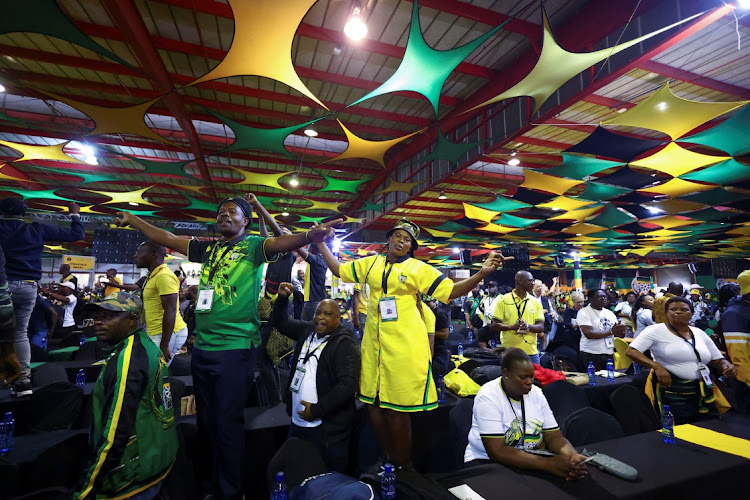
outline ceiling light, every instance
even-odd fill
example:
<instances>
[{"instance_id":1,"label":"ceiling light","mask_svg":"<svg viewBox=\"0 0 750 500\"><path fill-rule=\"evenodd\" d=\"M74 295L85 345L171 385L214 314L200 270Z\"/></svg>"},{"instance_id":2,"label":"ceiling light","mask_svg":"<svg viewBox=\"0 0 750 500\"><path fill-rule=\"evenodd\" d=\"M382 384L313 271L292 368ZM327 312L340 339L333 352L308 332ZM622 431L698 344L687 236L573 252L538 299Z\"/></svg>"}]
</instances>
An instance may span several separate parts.
<instances>
[{"instance_id":1,"label":"ceiling light","mask_svg":"<svg viewBox=\"0 0 750 500\"><path fill-rule=\"evenodd\" d=\"M96 157L92 155L93 156L86 156L84 160L85 162L86 163L90 165L98 165L98 161Z\"/></svg>"},{"instance_id":2,"label":"ceiling light","mask_svg":"<svg viewBox=\"0 0 750 500\"><path fill-rule=\"evenodd\" d=\"M737 5L738 3L738 7L747 9L750 8L750 0L738 0Z\"/></svg>"},{"instance_id":3,"label":"ceiling light","mask_svg":"<svg viewBox=\"0 0 750 500\"><path fill-rule=\"evenodd\" d=\"M582 233L576 233L576 236L582 236Z\"/></svg>"},{"instance_id":4,"label":"ceiling light","mask_svg":"<svg viewBox=\"0 0 750 500\"><path fill-rule=\"evenodd\" d=\"M294 175L290 181L290 185L295 187L299 185L299 182L296 175Z\"/></svg>"},{"instance_id":5,"label":"ceiling light","mask_svg":"<svg viewBox=\"0 0 750 500\"><path fill-rule=\"evenodd\" d=\"M4 92L5 91L5 87L1 84L0 85L0 92Z\"/></svg>"},{"instance_id":6,"label":"ceiling light","mask_svg":"<svg viewBox=\"0 0 750 500\"><path fill-rule=\"evenodd\" d=\"M83 155L86 156L94 156L94 149L90 145L83 143L85 144L81 144L80 150Z\"/></svg>"},{"instance_id":7,"label":"ceiling light","mask_svg":"<svg viewBox=\"0 0 750 500\"><path fill-rule=\"evenodd\" d=\"M515 157L517 154L517 150L514 149L511 154L511 156Z\"/></svg>"},{"instance_id":8,"label":"ceiling light","mask_svg":"<svg viewBox=\"0 0 750 500\"><path fill-rule=\"evenodd\" d=\"M136 202L131 202L133 201L127 203L130 205L133 206L138 206L140 205Z\"/></svg>"},{"instance_id":9,"label":"ceiling light","mask_svg":"<svg viewBox=\"0 0 750 500\"><path fill-rule=\"evenodd\" d=\"M663 101L657 104L657 109L661 111L665 111L668 107L668 104L665 102Z\"/></svg>"},{"instance_id":10,"label":"ceiling light","mask_svg":"<svg viewBox=\"0 0 750 500\"><path fill-rule=\"evenodd\" d=\"M280 214L284 217L285 217L290 215L288 211L286 209Z\"/></svg>"},{"instance_id":11,"label":"ceiling light","mask_svg":"<svg viewBox=\"0 0 750 500\"><path fill-rule=\"evenodd\" d=\"M440 195L439 193L438 199L439 199L443 200L448 199L447 195L446 195L444 190L441 190Z\"/></svg>"},{"instance_id":12,"label":"ceiling light","mask_svg":"<svg viewBox=\"0 0 750 500\"><path fill-rule=\"evenodd\" d=\"M308 128L304 130L304 134L309 137L316 137L318 136L318 132L312 128Z\"/></svg>"},{"instance_id":13,"label":"ceiling light","mask_svg":"<svg viewBox=\"0 0 750 500\"><path fill-rule=\"evenodd\" d=\"M366 25L361 18L361 10L359 7L355 7L351 16L344 27L344 32L347 37L354 41L361 41L367 34L368 30Z\"/></svg>"},{"instance_id":14,"label":"ceiling light","mask_svg":"<svg viewBox=\"0 0 750 500\"><path fill-rule=\"evenodd\" d=\"M578 256L578 253L574 251L572 253L571 251L569 255L575 258L576 257Z\"/></svg>"},{"instance_id":15,"label":"ceiling light","mask_svg":"<svg viewBox=\"0 0 750 500\"><path fill-rule=\"evenodd\" d=\"M339 46L334 46L333 50L333 54L337 56L341 54L342 50Z\"/></svg>"},{"instance_id":16,"label":"ceiling light","mask_svg":"<svg viewBox=\"0 0 750 500\"><path fill-rule=\"evenodd\" d=\"M339 253L341 248L341 240L338 238L334 238L332 249L333 253Z\"/></svg>"},{"instance_id":17,"label":"ceiling light","mask_svg":"<svg viewBox=\"0 0 750 500\"><path fill-rule=\"evenodd\" d=\"M519 165L520 164L520 160L519 159L514 157L515 158L511 158L508 162L508 165L515 166Z\"/></svg>"},{"instance_id":18,"label":"ceiling light","mask_svg":"<svg viewBox=\"0 0 750 500\"><path fill-rule=\"evenodd\" d=\"M453 246L452 251L454 254L458 254L460 251L460 249L456 247L454 247Z\"/></svg>"},{"instance_id":19,"label":"ceiling light","mask_svg":"<svg viewBox=\"0 0 750 500\"><path fill-rule=\"evenodd\" d=\"M663 211L663 210L657 207L651 206L645 206L646 210L653 214L662 213Z\"/></svg>"},{"instance_id":20,"label":"ceiling light","mask_svg":"<svg viewBox=\"0 0 750 500\"><path fill-rule=\"evenodd\" d=\"M562 210L558 207L552 207L552 210L555 211L559 211Z\"/></svg>"},{"instance_id":21,"label":"ceiling light","mask_svg":"<svg viewBox=\"0 0 750 500\"><path fill-rule=\"evenodd\" d=\"M627 110L627 108L621 108L616 111L621 114L622 113L626 112Z\"/></svg>"}]
</instances>

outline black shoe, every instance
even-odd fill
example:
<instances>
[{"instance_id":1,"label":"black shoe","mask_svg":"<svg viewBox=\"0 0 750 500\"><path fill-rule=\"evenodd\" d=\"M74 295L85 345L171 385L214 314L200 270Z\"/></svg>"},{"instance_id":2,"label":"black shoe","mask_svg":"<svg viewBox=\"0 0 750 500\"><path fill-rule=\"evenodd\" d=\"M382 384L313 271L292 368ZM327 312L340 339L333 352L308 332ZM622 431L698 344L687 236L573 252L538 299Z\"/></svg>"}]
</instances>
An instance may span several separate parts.
<instances>
[{"instance_id":1,"label":"black shoe","mask_svg":"<svg viewBox=\"0 0 750 500\"><path fill-rule=\"evenodd\" d=\"M17 397L32 396L33 392L31 384L28 380L23 382L18 382L11 384L10 389L11 394Z\"/></svg>"}]
</instances>

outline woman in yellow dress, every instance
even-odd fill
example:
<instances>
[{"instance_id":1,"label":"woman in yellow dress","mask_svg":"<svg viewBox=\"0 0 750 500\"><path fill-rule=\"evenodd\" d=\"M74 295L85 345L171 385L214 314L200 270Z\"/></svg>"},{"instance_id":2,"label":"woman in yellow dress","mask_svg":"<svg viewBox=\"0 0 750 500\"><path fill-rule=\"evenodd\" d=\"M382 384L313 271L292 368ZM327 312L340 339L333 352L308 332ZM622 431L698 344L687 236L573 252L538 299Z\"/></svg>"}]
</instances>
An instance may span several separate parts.
<instances>
[{"instance_id":1,"label":"woman in yellow dress","mask_svg":"<svg viewBox=\"0 0 750 500\"><path fill-rule=\"evenodd\" d=\"M369 284L370 292L367 320L361 346L362 361L359 386L359 399L368 405L371 420L387 460L405 468L412 468L411 452L412 444L411 422L408 412L431 410L438 407L437 396L431 373L431 352L425 324L417 307L418 293L429 295L444 303L467 294L486 276L495 271L503 259L502 255L490 253L481 270L469 278L455 283L431 266L412 257L418 245L419 227L403 218L387 233L386 255L369 256L351 262L340 263L325 244L318 245L327 265L333 274L348 283Z\"/></svg>"}]
</instances>

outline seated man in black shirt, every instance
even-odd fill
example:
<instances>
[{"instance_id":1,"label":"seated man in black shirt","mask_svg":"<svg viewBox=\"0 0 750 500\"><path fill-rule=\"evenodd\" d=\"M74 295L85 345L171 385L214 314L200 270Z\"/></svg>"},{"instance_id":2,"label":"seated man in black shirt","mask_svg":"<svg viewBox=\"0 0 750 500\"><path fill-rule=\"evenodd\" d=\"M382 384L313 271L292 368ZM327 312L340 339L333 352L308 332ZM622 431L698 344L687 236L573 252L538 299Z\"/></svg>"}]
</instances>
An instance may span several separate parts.
<instances>
[{"instance_id":1,"label":"seated man in black shirt","mask_svg":"<svg viewBox=\"0 0 750 500\"><path fill-rule=\"evenodd\" d=\"M294 287L289 283L280 283L278 291L278 296L273 309L272 322L280 332L297 341L292 360L292 374L282 396L292 417L289 436L311 441L319 446L322 455L329 467L344 474L348 467L348 456L349 442L355 408L354 396L357 390L360 367L359 350L351 333L341 325L339 307L333 299L323 299L317 306L312 321L303 321L290 318L288 312L288 301Z\"/></svg>"}]
</instances>

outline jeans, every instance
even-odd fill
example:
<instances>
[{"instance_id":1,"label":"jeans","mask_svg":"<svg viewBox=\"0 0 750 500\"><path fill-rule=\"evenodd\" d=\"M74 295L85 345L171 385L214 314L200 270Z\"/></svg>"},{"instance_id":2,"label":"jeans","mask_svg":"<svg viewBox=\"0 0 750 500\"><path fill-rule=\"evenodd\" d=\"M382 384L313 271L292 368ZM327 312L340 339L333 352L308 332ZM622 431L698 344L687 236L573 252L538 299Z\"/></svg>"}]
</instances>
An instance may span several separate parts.
<instances>
[{"instance_id":1,"label":"jeans","mask_svg":"<svg viewBox=\"0 0 750 500\"><path fill-rule=\"evenodd\" d=\"M28 334L28 326L31 315L36 302L37 292L37 286L36 282L17 281L9 281L8 284L12 299L16 318L16 323L14 344L17 357L21 366L22 373L17 382L30 382L31 378L30 367L29 365L31 356L30 344Z\"/></svg>"},{"instance_id":2,"label":"jeans","mask_svg":"<svg viewBox=\"0 0 750 500\"><path fill-rule=\"evenodd\" d=\"M597 371L602 370L606 370L606 366L609 359L613 358L613 354L594 354L581 351L580 354L581 366L585 369L588 365L589 362L593 362L594 366Z\"/></svg>"},{"instance_id":3,"label":"jeans","mask_svg":"<svg viewBox=\"0 0 750 500\"><path fill-rule=\"evenodd\" d=\"M344 474L347 472L348 462L348 440L332 443L327 440L322 424L315 427L300 427L291 422L289 430L288 438L294 437L311 442L317 445L326 463L331 469Z\"/></svg>"},{"instance_id":4,"label":"jeans","mask_svg":"<svg viewBox=\"0 0 750 500\"><path fill-rule=\"evenodd\" d=\"M170 338L169 345L169 350L172 356L168 362L168 367L173 362L175 353L186 343L187 339L188 331L186 327L176 332L174 332ZM162 334L158 334L156 335L150 335L149 337L156 345L160 347L162 336Z\"/></svg>"},{"instance_id":5,"label":"jeans","mask_svg":"<svg viewBox=\"0 0 750 500\"><path fill-rule=\"evenodd\" d=\"M532 363L536 364L540 364L540 354L536 353L538 354L530 355L529 356L529 357Z\"/></svg>"},{"instance_id":6,"label":"jeans","mask_svg":"<svg viewBox=\"0 0 750 500\"><path fill-rule=\"evenodd\" d=\"M301 315L301 320L306 321L312 321L314 316L315 311L320 301L309 301L304 303Z\"/></svg>"}]
</instances>

